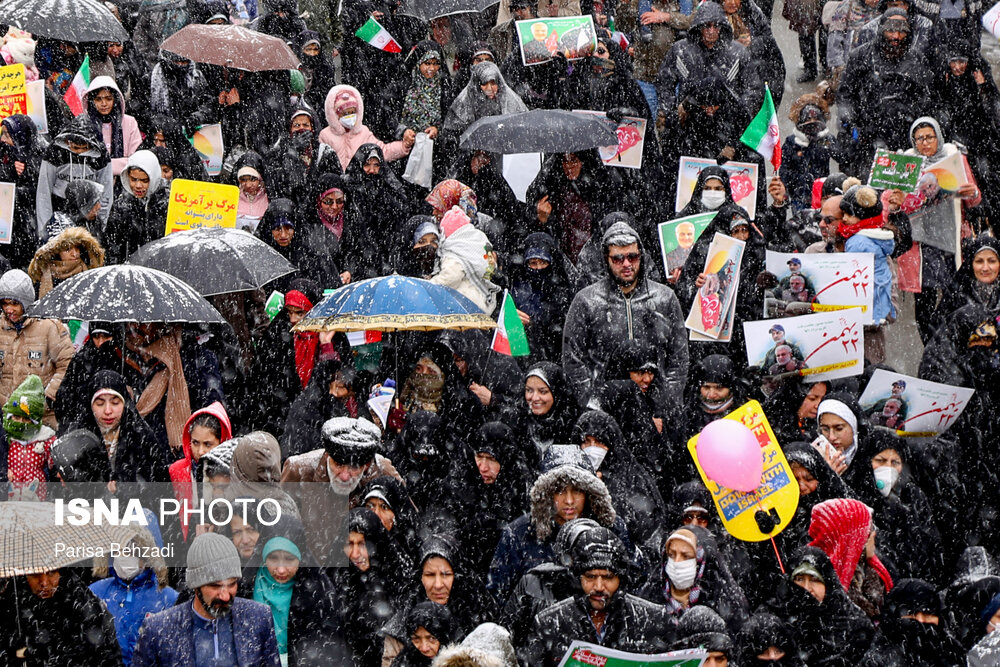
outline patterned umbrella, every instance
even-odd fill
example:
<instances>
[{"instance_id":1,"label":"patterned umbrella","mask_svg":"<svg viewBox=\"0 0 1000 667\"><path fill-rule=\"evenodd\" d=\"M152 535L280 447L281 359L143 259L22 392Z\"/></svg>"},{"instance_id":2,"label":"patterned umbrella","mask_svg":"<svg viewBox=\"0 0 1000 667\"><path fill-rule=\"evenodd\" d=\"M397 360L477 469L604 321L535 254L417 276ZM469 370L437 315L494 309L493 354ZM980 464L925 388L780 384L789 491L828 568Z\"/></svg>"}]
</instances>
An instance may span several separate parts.
<instances>
[{"instance_id":1,"label":"patterned umbrella","mask_svg":"<svg viewBox=\"0 0 1000 667\"><path fill-rule=\"evenodd\" d=\"M224 25L191 24L184 27L166 39L160 46L162 50L185 57L194 62L209 64L255 72L298 68L300 61L286 43L281 39L240 26Z\"/></svg>"},{"instance_id":2,"label":"patterned umbrella","mask_svg":"<svg viewBox=\"0 0 1000 667\"><path fill-rule=\"evenodd\" d=\"M106 41L125 42L131 38L104 3L93 0L3 0L0 4L0 22L14 26L34 35L73 42L87 42Z\"/></svg>"},{"instance_id":3,"label":"patterned umbrella","mask_svg":"<svg viewBox=\"0 0 1000 667\"><path fill-rule=\"evenodd\" d=\"M178 278L158 270L132 265L116 265L86 271L62 282L26 311L32 317L93 321L151 323L225 323L222 315L192 287Z\"/></svg>"},{"instance_id":4,"label":"patterned umbrella","mask_svg":"<svg viewBox=\"0 0 1000 667\"><path fill-rule=\"evenodd\" d=\"M90 558L100 549L107 554L113 544L126 544L140 533L142 527L134 525L124 526L99 525L89 522L81 526L70 525L67 520L61 525L56 524L56 507L54 503L12 501L0 503L0 578L51 571Z\"/></svg>"},{"instance_id":5,"label":"patterned umbrella","mask_svg":"<svg viewBox=\"0 0 1000 667\"><path fill-rule=\"evenodd\" d=\"M454 289L416 278L393 275L356 282L338 289L311 309L307 315L293 330L306 331L352 331L375 330L384 331L462 329L495 329L496 323L491 317L483 313L477 305Z\"/></svg>"}]
</instances>

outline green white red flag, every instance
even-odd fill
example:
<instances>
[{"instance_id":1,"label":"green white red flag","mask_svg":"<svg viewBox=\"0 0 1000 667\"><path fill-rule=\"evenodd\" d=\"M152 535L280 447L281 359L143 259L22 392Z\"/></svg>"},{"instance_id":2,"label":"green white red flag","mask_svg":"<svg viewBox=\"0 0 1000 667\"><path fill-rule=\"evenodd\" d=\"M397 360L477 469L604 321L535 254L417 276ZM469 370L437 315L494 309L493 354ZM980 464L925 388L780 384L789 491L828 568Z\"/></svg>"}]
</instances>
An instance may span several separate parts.
<instances>
[{"instance_id":1,"label":"green white red flag","mask_svg":"<svg viewBox=\"0 0 1000 667\"><path fill-rule=\"evenodd\" d=\"M392 53L401 53L401 46L381 24L371 16L367 21L355 34L356 36L377 49Z\"/></svg>"},{"instance_id":2,"label":"green white red flag","mask_svg":"<svg viewBox=\"0 0 1000 667\"><path fill-rule=\"evenodd\" d=\"M85 106L83 101L83 97L91 81L89 55L86 55L80 68L74 77L69 87L64 95L64 98L75 118L85 112Z\"/></svg>"},{"instance_id":3,"label":"green white red flag","mask_svg":"<svg viewBox=\"0 0 1000 667\"><path fill-rule=\"evenodd\" d=\"M515 304L509 293L505 291L503 303L499 316L491 347L495 351L508 356L525 356L529 354L529 348L524 326L517 312Z\"/></svg>"},{"instance_id":4,"label":"green white red flag","mask_svg":"<svg viewBox=\"0 0 1000 667\"><path fill-rule=\"evenodd\" d=\"M741 136L741 142L757 152L770 162L776 170L781 165L781 148L778 122L774 103L769 89L766 85L763 103L761 108Z\"/></svg>"}]
</instances>

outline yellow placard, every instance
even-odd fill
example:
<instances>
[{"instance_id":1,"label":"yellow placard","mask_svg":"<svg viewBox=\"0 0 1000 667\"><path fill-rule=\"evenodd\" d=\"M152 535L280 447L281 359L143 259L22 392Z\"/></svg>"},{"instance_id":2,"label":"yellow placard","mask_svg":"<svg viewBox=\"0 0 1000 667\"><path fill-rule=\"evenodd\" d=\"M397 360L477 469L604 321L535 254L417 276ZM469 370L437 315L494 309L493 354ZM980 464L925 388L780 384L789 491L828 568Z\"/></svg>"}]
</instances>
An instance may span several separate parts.
<instances>
[{"instance_id":1,"label":"yellow placard","mask_svg":"<svg viewBox=\"0 0 1000 667\"><path fill-rule=\"evenodd\" d=\"M850 309L851 308L860 308L862 312L867 312L868 308L866 305L835 305L814 303L810 305L813 312L826 312Z\"/></svg>"},{"instance_id":2,"label":"yellow placard","mask_svg":"<svg viewBox=\"0 0 1000 667\"><path fill-rule=\"evenodd\" d=\"M182 179L176 179L171 182L170 196L168 208L165 235L178 231L208 227L236 228L236 224L239 190L238 186Z\"/></svg>"},{"instance_id":3,"label":"yellow placard","mask_svg":"<svg viewBox=\"0 0 1000 667\"><path fill-rule=\"evenodd\" d=\"M27 93L25 71L24 65L19 63L0 67L0 119L6 118L12 115L27 113Z\"/></svg>"},{"instance_id":4,"label":"yellow placard","mask_svg":"<svg viewBox=\"0 0 1000 667\"><path fill-rule=\"evenodd\" d=\"M688 448L703 481L710 492L724 526L731 535L743 541L763 541L780 533L790 522L794 516L799 500L798 484L758 401L750 401L725 417L742 423L754 433L760 446L764 463L761 484L754 492L746 493L722 487L707 477L698 459L696 448L698 434L689 439ZM754 514L760 510L773 516L772 509L777 512L777 525L770 534L761 532Z\"/></svg>"}]
</instances>

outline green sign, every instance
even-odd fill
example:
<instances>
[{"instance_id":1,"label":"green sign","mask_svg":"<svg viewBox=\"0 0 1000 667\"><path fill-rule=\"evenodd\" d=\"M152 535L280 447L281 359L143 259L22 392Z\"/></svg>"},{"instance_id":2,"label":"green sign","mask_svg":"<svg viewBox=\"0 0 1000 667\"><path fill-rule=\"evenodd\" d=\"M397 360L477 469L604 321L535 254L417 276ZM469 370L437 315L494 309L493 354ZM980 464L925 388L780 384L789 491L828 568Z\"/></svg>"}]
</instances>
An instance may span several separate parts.
<instances>
[{"instance_id":1,"label":"green sign","mask_svg":"<svg viewBox=\"0 0 1000 667\"><path fill-rule=\"evenodd\" d=\"M573 641L558 667L701 667L708 656L708 652L700 649L690 649L652 655L637 654L621 651L579 641Z\"/></svg>"},{"instance_id":2,"label":"green sign","mask_svg":"<svg viewBox=\"0 0 1000 667\"><path fill-rule=\"evenodd\" d=\"M913 192L916 188L922 169L924 160L923 156L905 154L878 149L874 159L868 184L875 188L886 189L897 189L907 193Z\"/></svg>"},{"instance_id":3,"label":"green sign","mask_svg":"<svg viewBox=\"0 0 1000 667\"><path fill-rule=\"evenodd\" d=\"M557 53L562 53L570 60L581 59L592 55L596 49L597 39L592 15L528 19L515 22L523 63L528 66L550 61Z\"/></svg>"},{"instance_id":4,"label":"green sign","mask_svg":"<svg viewBox=\"0 0 1000 667\"><path fill-rule=\"evenodd\" d=\"M264 309L270 320L273 320L276 315L281 311L284 306L284 293L274 290L265 302Z\"/></svg>"},{"instance_id":5,"label":"green sign","mask_svg":"<svg viewBox=\"0 0 1000 667\"><path fill-rule=\"evenodd\" d=\"M677 268L682 268L694 244L718 213L713 211L676 219L658 224L658 232L664 265L667 277Z\"/></svg>"}]
</instances>

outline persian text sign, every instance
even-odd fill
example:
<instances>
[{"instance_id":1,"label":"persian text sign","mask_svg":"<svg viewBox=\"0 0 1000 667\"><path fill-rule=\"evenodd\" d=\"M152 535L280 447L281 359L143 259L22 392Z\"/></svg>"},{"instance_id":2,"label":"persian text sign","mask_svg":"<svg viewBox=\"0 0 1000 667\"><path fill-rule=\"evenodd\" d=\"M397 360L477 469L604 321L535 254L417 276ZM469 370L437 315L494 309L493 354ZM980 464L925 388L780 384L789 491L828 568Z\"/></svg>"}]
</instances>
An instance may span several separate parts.
<instances>
[{"instance_id":1,"label":"persian text sign","mask_svg":"<svg viewBox=\"0 0 1000 667\"><path fill-rule=\"evenodd\" d=\"M174 179L171 184L165 235L177 231L209 227L235 228L239 193L237 186L182 179Z\"/></svg>"},{"instance_id":2,"label":"persian text sign","mask_svg":"<svg viewBox=\"0 0 1000 667\"><path fill-rule=\"evenodd\" d=\"M25 73L25 68L22 63L0 67L0 120L14 114L27 114L27 93Z\"/></svg>"}]
</instances>

